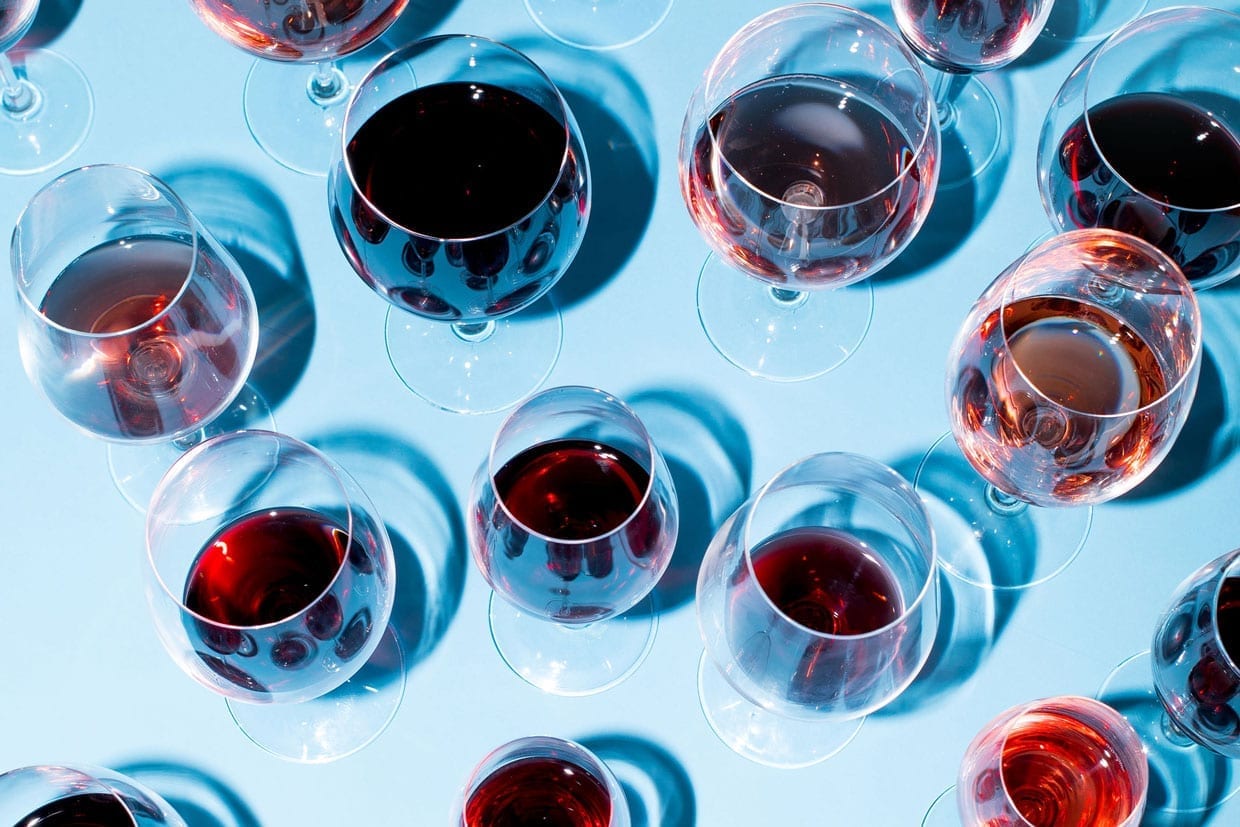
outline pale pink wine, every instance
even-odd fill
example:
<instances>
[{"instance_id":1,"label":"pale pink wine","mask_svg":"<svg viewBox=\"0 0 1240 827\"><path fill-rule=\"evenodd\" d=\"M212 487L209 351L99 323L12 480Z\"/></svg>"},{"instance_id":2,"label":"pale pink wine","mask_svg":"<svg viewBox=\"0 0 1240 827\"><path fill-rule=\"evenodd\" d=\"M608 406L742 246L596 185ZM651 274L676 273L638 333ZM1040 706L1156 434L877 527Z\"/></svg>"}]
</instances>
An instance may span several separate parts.
<instances>
[{"instance_id":1,"label":"pale pink wine","mask_svg":"<svg viewBox=\"0 0 1240 827\"><path fill-rule=\"evenodd\" d=\"M14 827L133 827L135 821L129 810L115 796L104 793L77 793L46 803L18 820Z\"/></svg>"},{"instance_id":2,"label":"pale pink wine","mask_svg":"<svg viewBox=\"0 0 1240 827\"><path fill-rule=\"evenodd\" d=\"M194 9L208 26L219 35L239 47L267 59L290 61L324 60L350 53L366 45L383 33L402 12L409 0L256 0L191 0Z\"/></svg>"}]
</instances>

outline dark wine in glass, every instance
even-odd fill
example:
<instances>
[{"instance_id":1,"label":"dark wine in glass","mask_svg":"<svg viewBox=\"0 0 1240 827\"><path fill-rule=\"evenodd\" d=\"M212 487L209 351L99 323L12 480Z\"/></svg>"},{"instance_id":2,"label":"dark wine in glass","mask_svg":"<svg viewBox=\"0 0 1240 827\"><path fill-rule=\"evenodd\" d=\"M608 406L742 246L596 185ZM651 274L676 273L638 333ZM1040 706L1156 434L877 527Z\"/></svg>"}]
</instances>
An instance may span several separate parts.
<instances>
[{"instance_id":1,"label":"dark wine in glass","mask_svg":"<svg viewBox=\"0 0 1240 827\"><path fill-rule=\"evenodd\" d=\"M130 778L105 768L82 766L39 765L18 768L0 774L0 823L21 827L186 827L186 823L159 795Z\"/></svg>"},{"instance_id":2,"label":"dark wine in glass","mask_svg":"<svg viewBox=\"0 0 1240 827\"><path fill-rule=\"evenodd\" d=\"M15 827L133 827L134 820L128 809L113 795L106 793L79 793L47 803L17 821Z\"/></svg>"}]
</instances>

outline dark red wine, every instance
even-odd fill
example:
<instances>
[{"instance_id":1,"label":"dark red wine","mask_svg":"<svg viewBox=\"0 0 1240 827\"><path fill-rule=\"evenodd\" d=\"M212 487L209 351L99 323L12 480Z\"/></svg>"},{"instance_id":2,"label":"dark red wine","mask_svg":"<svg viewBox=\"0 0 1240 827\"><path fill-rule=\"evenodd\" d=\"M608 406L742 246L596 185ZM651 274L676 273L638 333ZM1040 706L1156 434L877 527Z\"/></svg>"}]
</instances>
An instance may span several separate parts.
<instances>
[{"instance_id":1,"label":"dark red wine","mask_svg":"<svg viewBox=\"0 0 1240 827\"><path fill-rule=\"evenodd\" d=\"M464 807L464 820L466 827L609 827L611 820L611 799L605 784L587 769L575 763L552 757L521 758L504 765L482 780L469 796Z\"/></svg>"},{"instance_id":2,"label":"dark red wine","mask_svg":"<svg viewBox=\"0 0 1240 827\"><path fill-rule=\"evenodd\" d=\"M1165 93L1130 93L1098 103L1071 125L1059 141L1057 158L1047 167L1048 204L1068 227L1105 227L1129 233L1150 242L1176 261L1190 280L1205 280L1229 270L1240 257L1240 136L1224 121L1190 100Z\"/></svg>"},{"instance_id":3,"label":"dark red wine","mask_svg":"<svg viewBox=\"0 0 1240 827\"><path fill-rule=\"evenodd\" d=\"M1000 67L1021 55L1034 41L1054 0L893 0L893 9L899 29L910 47L927 62L945 71L984 71Z\"/></svg>"},{"instance_id":4,"label":"dark red wine","mask_svg":"<svg viewBox=\"0 0 1240 827\"><path fill-rule=\"evenodd\" d=\"M385 31L404 9L409 0L190 0L195 10L214 32L239 47L266 59L291 61L324 60L348 54L366 45Z\"/></svg>"},{"instance_id":5,"label":"dark red wine","mask_svg":"<svg viewBox=\"0 0 1240 827\"><path fill-rule=\"evenodd\" d=\"M587 201L584 155L560 116L519 93L486 83L448 82L420 87L387 103L361 125L348 142L345 161L353 179L338 167L332 184L334 225L344 250L363 279L397 305L421 315L447 319L481 318L509 313L541 296L568 266L584 227Z\"/></svg>"},{"instance_id":6,"label":"dark red wine","mask_svg":"<svg viewBox=\"0 0 1240 827\"><path fill-rule=\"evenodd\" d=\"M123 803L113 795L102 793L80 793L66 796L43 805L19 820L14 827L134 827L135 820Z\"/></svg>"}]
</instances>

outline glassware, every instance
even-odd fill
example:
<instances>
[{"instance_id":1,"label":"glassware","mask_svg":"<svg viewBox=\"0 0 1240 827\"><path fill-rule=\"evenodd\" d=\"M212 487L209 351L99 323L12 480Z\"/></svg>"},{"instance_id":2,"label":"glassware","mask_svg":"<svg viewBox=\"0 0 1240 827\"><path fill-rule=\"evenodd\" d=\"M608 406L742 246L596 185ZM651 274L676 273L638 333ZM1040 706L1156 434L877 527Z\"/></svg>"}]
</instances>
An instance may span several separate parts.
<instances>
[{"instance_id":1,"label":"glassware","mask_svg":"<svg viewBox=\"0 0 1240 827\"><path fill-rule=\"evenodd\" d=\"M524 0L526 9L535 23L548 35L559 42L572 47L590 50L616 49L632 45L644 39L657 29L671 11L673 0Z\"/></svg>"},{"instance_id":2,"label":"glassware","mask_svg":"<svg viewBox=\"0 0 1240 827\"><path fill-rule=\"evenodd\" d=\"M14 50L34 22L40 0L0 0L0 173L29 174L47 170L72 154L85 141L93 116L93 95L84 75L76 65L57 53L46 49Z\"/></svg>"},{"instance_id":3,"label":"glassware","mask_svg":"<svg viewBox=\"0 0 1240 827\"><path fill-rule=\"evenodd\" d=\"M1149 0L1055 0L1052 10L1041 32L1042 37L1065 44L1072 43L1095 42L1105 38L1144 13Z\"/></svg>"},{"instance_id":4,"label":"glassware","mask_svg":"<svg viewBox=\"0 0 1240 827\"><path fill-rule=\"evenodd\" d=\"M1035 41L1052 9L1052 0L891 0L897 24L908 45L934 70L934 97L939 123L945 141L949 133L959 145L962 163L951 166L944 165L939 174L939 187L951 187L980 175L999 153L1002 142L1001 109L992 92L975 75L1003 67L1024 53Z\"/></svg>"},{"instance_id":5,"label":"glassware","mask_svg":"<svg viewBox=\"0 0 1240 827\"><path fill-rule=\"evenodd\" d=\"M1083 227L1104 227L1130 233L1156 246L1173 259L1198 291L1240 274L1240 93L1234 69L1240 59L1240 15L1208 7L1178 7L1149 13L1117 31L1081 60L1059 91L1043 123L1038 152L1038 182L1045 210L1057 231Z\"/></svg>"},{"instance_id":6,"label":"glassware","mask_svg":"<svg viewBox=\"0 0 1240 827\"><path fill-rule=\"evenodd\" d=\"M552 80L523 54L501 43L469 35L450 35L420 40L389 55L361 82L345 116L343 150L333 165L329 183L330 217L344 254L363 281L391 304L385 328L389 356L401 380L420 397L445 410L473 413L492 412L509 407L542 385L558 358L563 329L558 312L548 300L533 308L567 270L584 236L590 205L588 165L578 125ZM518 322L510 317L528 307Z\"/></svg>"},{"instance_id":7,"label":"glassware","mask_svg":"<svg viewBox=\"0 0 1240 827\"><path fill-rule=\"evenodd\" d=\"M678 530L677 502L670 471L640 420L624 403L599 389L569 386L540 391L511 413L497 431L486 461L473 478L467 533L475 562L494 591L490 603L490 624L495 645L508 665L524 680L554 695L587 695L612 687L633 672L649 652L658 623L649 594L670 562Z\"/></svg>"},{"instance_id":8,"label":"glassware","mask_svg":"<svg viewBox=\"0 0 1240 827\"><path fill-rule=\"evenodd\" d=\"M696 583L698 619L705 649L699 668L699 696L709 724L728 747L752 761L775 767L803 767L832 757L854 738L865 716L898 697L928 658L937 628L938 608L934 535L923 504L906 480L885 465L851 453L827 453L810 456L781 471L727 520L709 546Z\"/></svg>"},{"instance_id":9,"label":"glassware","mask_svg":"<svg viewBox=\"0 0 1240 827\"><path fill-rule=\"evenodd\" d=\"M797 381L820 375L845 362L865 336L872 316L872 288L838 289L861 281L889 262L911 240L929 212L937 177L939 138L930 92L915 58L899 38L873 18L852 9L826 4L801 4L769 11L740 29L717 54L689 103L681 134L679 161L681 191L691 216L713 252L700 271L697 296L699 316L709 340L726 359L753 375L777 381Z\"/></svg>"},{"instance_id":10,"label":"glassware","mask_svg":"<svg viewBox=\"0 0 1240 827\"><path fill-rule=\"evenodd\" d=\"M18 298L17 329L22 362L30 379L64 417L88 434L109 441L109 461L119 489L134 506L142 509L163 472L182 449L212 430L233 430L248 418L266 415L261 399L244 388L258 344L258 321L250 285L234 259L203 227L176 194L159 179L131 167L98 164L66 173L38 191L21 213L12 239L11 260Z\"/></svg>"},{"instance_id":11,"label":"glassware","mask_svg":"<svg viewBox=\"0 0 1240 827\"><path fill-rule=\"evenodd\" d=\"M147 598L160 640L181 669L201 684L226 698L234 719L252 741L280 757L310 763L330 761L355 752L377 737L394 715L404 690L401 646L388 626L395 593L394 558L385 526L365 494L343 469L309 445L271 431L240 431L211 438L188 451L169 470L156 491L147 515Z\"/></svg>"},{"instance_id":12,"label":"glassware","mask_svg":"<svg viewBox=\"0 0 1240 827\"><path fill-rule=\"evenodd\" d=\"M535 736L514 740L494 750L475 768L467 784L452 820L454 827L507 827L520 824L570 825L574 827L631 827L630 813L622 787L606 764L586 748L574 742L549 736Z\"/></svg>"},{"instance_id":13,"label":"glassware","mask_svg":"<svg viewBox=\"0 0 1240 827\"><path fill-rule=\"evenodd\" d=\"M133 825L137 827L186 827L186 823L161 797L132 779L111 770L84 766L46 766L23 767L0 774L0 823L12 824L16 827L83 827L87 825Z\"/></svg>"},{"instance_id":14,"label":"glassware","mask_svg":"<svg viewBox=\"0 0 1240 827\"><path fill-rule=\"evenodd\" d=\"M964 321L950 350L946 385L953 440L940 439L923 460L915 479L920 491L925 469L961 453L977 477L970 491L977 508L971 518L976 534L1035 532L1036 556L1019 567L958 556L956 548L944 548L940 562L948 572L976 585L1019 589L1051 578L1075 558L1088 533L1092 505L1115 498L1143 481L1167 454L1185 420L1194 396L1201 363L1201 319L1194 291L1173 262L1155 248L1134 237L1108 230L1078 230L1050 238L1007 267L978 299ZM992 580L994 570L1013 569L1004 582Z\"/></svg>"},{"instance_id":15,"label":"glassware","mask_svg":"<svg viewBox=\"0 0 1240 827\"><path fill-rule=\"evenodd\" d=\"M247 76L244 89L244 112L251 134L263 150L281 165L302 174L325 176L340 138L345 108L354 88L339 61L378 38L402 13L409 0L199 0L189 0L195 12L214 33L257 58Z\"/></svg>"}]
</instances>

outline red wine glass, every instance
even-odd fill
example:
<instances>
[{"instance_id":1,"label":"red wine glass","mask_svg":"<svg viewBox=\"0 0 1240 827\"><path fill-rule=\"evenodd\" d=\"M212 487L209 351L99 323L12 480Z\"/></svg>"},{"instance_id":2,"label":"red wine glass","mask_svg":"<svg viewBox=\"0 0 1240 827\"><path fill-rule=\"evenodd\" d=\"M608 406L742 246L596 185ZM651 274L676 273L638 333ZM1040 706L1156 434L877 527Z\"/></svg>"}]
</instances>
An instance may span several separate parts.
<instances>
[{"instance_id":1,"label":"red wine glass","mask_svg":"<svg viewBox=\"0 0 1240 827\"><path fill-rule=\"evenodd\" d=\"M1015 589L1040 583L1059 573L1074 559L1088 535L1093 505L1111 500L1142 482L1167 455L1185 420L1194 397L1201 361L1201 318L1194 292L1173 261L1141 239L1109 230L1079 230L1052 237L1009 265L974 303L951 346L946 383L952 439L940 438L923 460L915 481L920 490L923 471L947 460L976 472L962 500L972 498L969 520L976 535L1013 533L1028 525L1035 536L1034 557L1017 566L969 556L956 547L944 547L939 562L950 574L980 586Z\"/></svg>"},{"instance_id":2,"label":"red wine glass","mask_svg":"<svg viewBox=\"0 0 1240 827\"><path fill-rule=\"evenodd\" d=\"M267 417L266 405L245 384L255 358L259 323L252 291L238 264L165 183L142 171L121 165L87 166L62 175L35 194L18 219L12 242L11 260L18 298L17 330L22 361L28 376L63 416L86 433L108 441L111 470L121 492L136 508L143 509L161 475L184 448L214 431L235 430L241 423Z\"/></svg>"},{"instance_id":3,"label":"red wine glass","mask_svg":"<svg viewBox=\"0 0 1240 827\"><path fill-rule=\"evenodd\" d=\"M937 626L938 608L934 534L922 501L904 479L882 463L853 454L827 453L808 457L781 471L726 521L707 548L697 581L697 613L705 650L699 666L699 695L707 720L718 736L737 753L758 763L780 768L803 767L830 758L852 741L866 716L896 698L912 681L930 653Z\"/></svg>"},{"instance_id":4,"label":"red wine glass","mask_svg":"<svg viewBox=\"0 0 1240 827\"><path fill-rule=\"evenodd\" d=\"M586 748L574 742L549 736L535 736L514 740L496 749L478 764L466 785L452 820L453 827L515 827L519 825L546 825L550 827L630 827L631 819L626 799L620 784L605 763Z\"/></svg>"},{"instance_id":5,"label":"red wine glass","mask_svg":"<svg viewBox=\"0 0 1240 827\"><path fill-rule=\"evenodd\" d=\"M531 397L508 416L494 437L488 457L475 476L469 502L468 534L474 560L492 590L489 622L496 647L508 665L524 680L555 695L587 695L620 683L640 665L652 645L658 621L649 595L671 560L678 529L677 501L669 468L640 420L622 401L598 389L570 386L548 389Z\"/></svg>"},{"instance_id":6,"label":"red wine glass","mask_svg":"<svg viewBox=\"0 0 1240 827\"><path fill-rule=\"evenodd\" d=\"M1038 182L1044 207L1056 231L1088 227L1103 227L1129 233L1155 245L1174 260L1198 291L1240 274L1240 91L1235 70L1240 32L1240 15L1208 7L1178 7L1152 12L1117 31L1080 61L1059 91L1043 123L1038 152Z\"/></svg>"},{"instance_id":7,"label":"red wine glass","mask_svg":"<svg viewBox=\"0 0 1240 827\"><path fill-rule=\"evenodd\" d=\"M590 50L607 50L625 47L641 41L658 28L670 12L674 0L524 0L525 6L532 19L544 32L557 41L572 47Z\"/></svg>"},{"instance_id":8,"label":"red wine glass","mask_svg":"<svg viewBox=\"0 0 1240 827\"><path fill-rule=\"evenodd\" d=\"M388 626L395 590L393 551L384 524L363 491L341 467L314 448L285 435L267 431L240 431L211 438L187 452L171 467L154 494L147 516L147 598L161 642L180 668L204 686L225 697L234 719L252 741L280 757L311 764L333 760L362 749L382 732L400 704L404 684L401 646Z\"/></svg>"},{"instance_id":9,"label":"red wine glass","mask_svg":"<svg viewBox=\"0 0 1240 827\"><path fill-rule=\"evenodd\" d=\"M22 767L0 774L0 822L20 827L185 827L186 823L160 796L132 779L112 770L92 767L43 765Z\"/></svg>"},{"instance_id":10,"label":"red wine glass","mask_svg":"<svg viewBox=\"0 0 1240 827\"><path fill-rule=\"evenodd\" d=\"M776 381L797 381L821 375L845 362L864 338L872 315L872 288L867 284L852 288L894 258L913 237L929 212L937 177L939 138L930 92L915 58L899 38L871 16L840 6L812 3L779 8L755 19L735 33L716 56L690 100L681 133L679 160L681 192L693 220L713 252L701 269L697 294L699 316L709 340L726 359L752 375Z\"/></svg>"},{"instance_id":11,"label":"red wine glass","mask_svg":"<svg viewBox=\"0 0 1240 827\"><path fill-rule=\"evenodd\" d=\"M212 31L234 45L257 57L247 76L244 89L244 114L251 134L262 149L277 162L295 172L324 176L338 144L345 108L354 87L340 61L375 40L399 17L409 0L199 0L189 0L195 12Z\"/></svg>"},{"instance_id":12,"label":"red wine glass","mask_svg":"<svg viewBox=\"0 0 1240 827\"><path fill-rule=\"evenodd\" d=\"M494 412L509 407L542 385L558 358L563 331L559 313L545 296L569 266L584 236L590 205L588 165L577 122L551 79L523 54L501 43L466 34L423 39L392 53L373 68L348 105L342 146L329 177L329 204L332 223L345 256L364 282L390 303L386 326L387 352L400 379L415 393L444 410L468 413Z\"/></svg>"},{"instance_id":13,"label":"red wine glass","mask_svg":"<svg viewBox=\"0 0 1240 827\"><path fill-rule=\"evenodd\" d=\"M959 771L957 785L939 797L922 822L923 827L982 827L986 825L1009 825L1013 827L1136 827L1141 823L1146 804L1149 775L1145 753L1138 735L1120 712L1096 700L1074 696L1058 696L1012 707L988 723L968 746Z\"/></svg>"}]
</instances>

